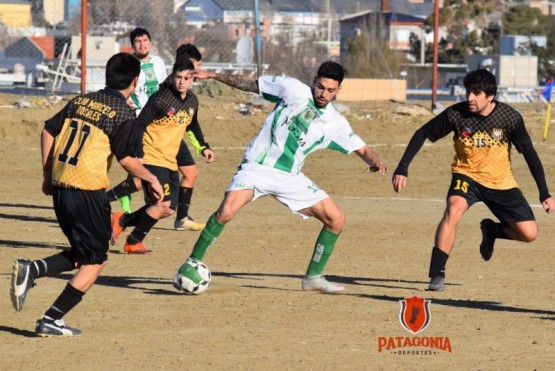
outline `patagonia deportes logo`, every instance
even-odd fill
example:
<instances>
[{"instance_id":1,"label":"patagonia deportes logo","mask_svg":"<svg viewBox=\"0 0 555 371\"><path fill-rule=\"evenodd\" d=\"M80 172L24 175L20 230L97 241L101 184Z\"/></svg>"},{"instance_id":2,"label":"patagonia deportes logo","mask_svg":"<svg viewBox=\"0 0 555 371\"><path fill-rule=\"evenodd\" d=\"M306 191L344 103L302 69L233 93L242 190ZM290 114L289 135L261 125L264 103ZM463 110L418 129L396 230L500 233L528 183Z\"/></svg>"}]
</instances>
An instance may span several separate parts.
<instances>
[{"instance_id":1,"label":"patagonia deportes logo","mask_svg":"<svg viewBox=\"0 0 555 371\"><path fill-rule=\"evenodd\" d=\"M415 335L425 330L431 320L431 315L429 307L431 301L415 296L399 301L401 305L399 319L402 326L408 331Z\"/></svg>"},{"instance_id":2,"label":"patagonia deportes logo","mask_svg":"<svg viewBox=\"0 0 555 371\"><path fill-rule=\"evenodd\" d=\"M401 306L399 314L399 321L402 327L412 335L410 336L392 336L388 337L382 336L378 337L378 352L388 351L393 354L404 355L413 355L422 356L438 354L441 351L448 352L452 352L451 343L449 337L437 336L414 336L425 330L431 322L431 314L430 307L431 301L421 297L413 296L399 301Z\"/></svg>"}]
</instances>

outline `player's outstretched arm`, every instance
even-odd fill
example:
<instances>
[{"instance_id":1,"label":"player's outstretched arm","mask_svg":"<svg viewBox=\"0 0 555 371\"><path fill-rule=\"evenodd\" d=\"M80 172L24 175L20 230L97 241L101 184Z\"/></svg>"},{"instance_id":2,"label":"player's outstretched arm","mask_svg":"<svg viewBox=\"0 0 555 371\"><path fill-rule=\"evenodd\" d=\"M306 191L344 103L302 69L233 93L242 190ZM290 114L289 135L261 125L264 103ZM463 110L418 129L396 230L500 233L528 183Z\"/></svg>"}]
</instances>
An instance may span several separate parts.
<instances>
[{"instance_id":1,"label":"player's outstretched arm","mask_svg":"<svg viewBox=\"0 0 555 371\"><path fill-rule=\"evenodd\" d=\"M411 162L414 157L418 152L423 145L426 139L424 132L424 127L420 127L413 135L397 167L394 172L392 179L392 184L395 192L400 192L402 188L405 188L407 182L408 172L408 168Z\"/></svg>"},{"instance_id":2,"label":"player's outstretched arm","mask_svg":"<svg viewBox=\"0 0 555 371\"><path fill-rule=\"evenodd\" d=\"M197 70L192 75L200 79L205 79L210 78L223 83L234 88L244 91L249 92L255 93L259 93L258 81L255 79L250 77L238 75L223 74L219 74L211 71Z\"/></svg>"},{"instance_id":3,"label":"player's outstretched arm","mask_svg":"<svg viewBox=\"0 0 555 371\"><path fill-rule=\"evenodd\" d=\"M368 165L367 172L378 172L383 176L387 171L387 166L382 162L377 154L367 145L366 145L355 151L358 156Z\"/></svg>"}]
</instances>

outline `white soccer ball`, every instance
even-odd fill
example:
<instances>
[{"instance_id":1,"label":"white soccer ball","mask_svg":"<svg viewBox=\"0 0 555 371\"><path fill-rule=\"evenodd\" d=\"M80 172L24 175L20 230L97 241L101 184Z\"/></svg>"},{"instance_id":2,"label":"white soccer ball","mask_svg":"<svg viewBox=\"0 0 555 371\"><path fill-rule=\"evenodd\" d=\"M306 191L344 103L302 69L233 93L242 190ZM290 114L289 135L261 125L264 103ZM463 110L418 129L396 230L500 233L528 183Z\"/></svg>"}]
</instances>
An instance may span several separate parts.
<instances>
[{"instance_id":1,"label":"white soccer ball","mask_svg":"<svg viewBox=\"0 0 555 371\"><path fill-rule=\"evenodd\" d=\"M211 273L208 267L202 262L189 258L177 271L173 281L173 286L180 291L186 294L192 294L197 295L206 291L211 283Z\"/></svg>"}]
</instances>

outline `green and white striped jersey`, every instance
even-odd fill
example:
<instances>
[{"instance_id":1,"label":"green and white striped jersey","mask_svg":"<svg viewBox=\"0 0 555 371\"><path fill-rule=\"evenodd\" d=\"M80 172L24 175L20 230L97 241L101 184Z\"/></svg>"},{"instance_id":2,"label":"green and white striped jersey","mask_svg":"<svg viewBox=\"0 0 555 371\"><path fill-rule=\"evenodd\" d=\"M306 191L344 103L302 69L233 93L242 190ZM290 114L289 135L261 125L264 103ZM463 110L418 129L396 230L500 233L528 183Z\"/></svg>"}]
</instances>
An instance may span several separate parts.
<instances>
[{"instance_id":1,"label":"green and white striped jersey","mask_svg":"<svg viewBox=\"0 0 555 371\"><path fill-rule=\"evenodd\" d=\"M251 142L246 151L244 157L247 161L269 166L295 175L300 172L306 158L309 154L321 149L328 148L347 154L363 147L365 143L359 136L354 133L347 120L337 110L331 103L322 108L316 107L310 87L293 78L274 76L261 76L258 81L260 93L263 98L277 105L266 119L260 131Z\"/></svg>"}]
</instances>

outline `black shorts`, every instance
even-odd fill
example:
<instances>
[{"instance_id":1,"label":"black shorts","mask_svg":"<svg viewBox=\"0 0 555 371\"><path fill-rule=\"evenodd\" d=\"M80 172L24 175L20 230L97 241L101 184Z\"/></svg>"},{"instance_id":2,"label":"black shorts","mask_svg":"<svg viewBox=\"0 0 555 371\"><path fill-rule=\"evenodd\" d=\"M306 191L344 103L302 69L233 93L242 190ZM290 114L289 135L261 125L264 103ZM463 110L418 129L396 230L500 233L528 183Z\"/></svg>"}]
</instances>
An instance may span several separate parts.
<instances>
[{"instance_id":1,"label":"black shorts","mask_svg":"<svg viewBox=\"0 0 555 371\"><path fill-rule=\"evenodd\" d=\"M93 191L85 191L55 187L53 194L54 210L61 229L68 239L71 247L70 253L76 262L83 264L101 264L106 261L111 235L111 209L105 190Z\"/></svg>"},{"instance_id":2,"label":"black shorts","mask_svg":"<svg viewBox=\"0 0 555 371\"><path fill-rule=\"evenodd\" d=\"M164 197L163 201L171 201L170 207L172 210L176 210L179 197L179 172L163 167L151 165L144 165L150 172L156 176L161 185L164 192ZM143 189L145 200L145 204L152 204L156 202L151 196L148 190L148 182L142 181Z\"/></svg>"},{"instance_id":3,"label":"black shorts","mask_svg":"<svg viewBox=\"0 0 555 371\"><path fill-rule=\"evenodd\" d=\"M509 222L515 222L535 220L535 217L531 208L520 189L516 188L505 190L497 190L488 188L481 185L469 177L464 175L456 173L452 175L452 181L447 196L462 196L467 202L469 207L478 202L483 202L498 219L505 225Z\"/></svg>"},{"instance_id":4,"label":"black shorts","mask_svg":"<svg viewBox=\"0 0 555 371\"><path fill-rule=\"evenodd\" d=\"M177 156L176 155L177 164L179 167L184 166L190 166L195 165L195 162L190 150L184 140L182 140L180 144L180 145Z\"/></svg>"}]
</instances>

